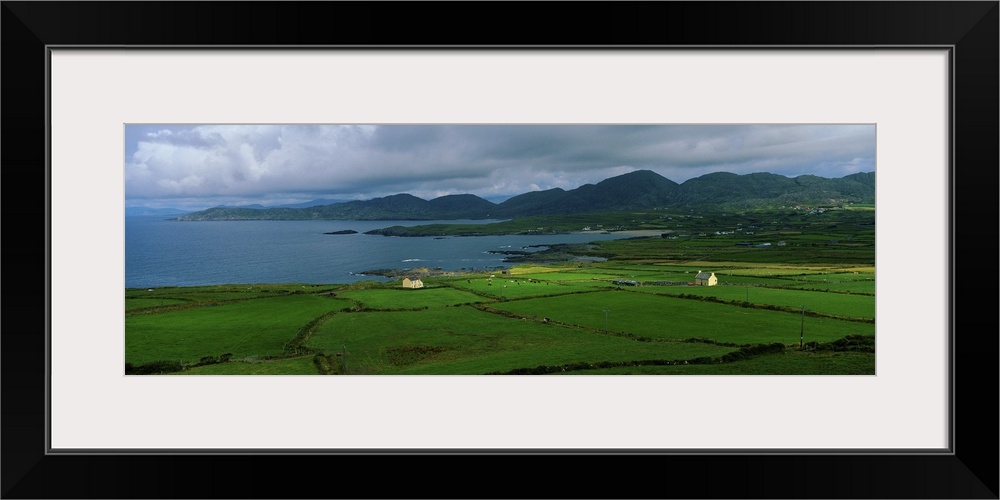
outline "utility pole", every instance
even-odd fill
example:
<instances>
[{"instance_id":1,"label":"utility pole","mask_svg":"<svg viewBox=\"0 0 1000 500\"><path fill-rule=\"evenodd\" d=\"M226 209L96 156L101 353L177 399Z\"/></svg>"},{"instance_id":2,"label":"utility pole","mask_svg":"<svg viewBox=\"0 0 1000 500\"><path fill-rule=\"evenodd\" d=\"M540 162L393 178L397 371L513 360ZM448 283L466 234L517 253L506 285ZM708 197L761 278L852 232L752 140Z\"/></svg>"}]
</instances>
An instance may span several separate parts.
<instances>
[{"instance_id":1,"label":"utility pole","mask_svg":"<svg viewBox=\"0 0 1000 500\"><path fill-rule=\"evenodd\" d=\"M801 325L800 328L800 350L804 349L803 348L804 328L804 304L802 307Z\"/></svg>"},{"instance_id":2,"label":"utility pole","mask_svg":"<svg viewBox=\"0 0 1000 500\"><path fill-rule=\"evenodd\" d=\"M608 334L608 314L609 310L607 307L602 310L605 314L605 334Z\"/></svg>"}]
</instances>

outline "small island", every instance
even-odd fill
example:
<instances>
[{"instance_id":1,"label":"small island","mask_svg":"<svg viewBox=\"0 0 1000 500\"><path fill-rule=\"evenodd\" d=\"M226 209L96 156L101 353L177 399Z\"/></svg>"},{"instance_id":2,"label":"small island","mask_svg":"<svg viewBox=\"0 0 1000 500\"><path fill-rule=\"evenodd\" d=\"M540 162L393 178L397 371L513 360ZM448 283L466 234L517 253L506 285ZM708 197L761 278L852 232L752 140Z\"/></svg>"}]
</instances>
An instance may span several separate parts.
<instances>
[{"instance_id":1,"label":"small island","mask_svg":"<svg viewBox=\"0 0 1000 500\"><path fill-rule=\"evenodd\" d=\"M341 230L339 231L325 232L322 234L329 235L340 235L353 234L357 234L358 232L354 230Z\"/></svg>"}]
</instances>

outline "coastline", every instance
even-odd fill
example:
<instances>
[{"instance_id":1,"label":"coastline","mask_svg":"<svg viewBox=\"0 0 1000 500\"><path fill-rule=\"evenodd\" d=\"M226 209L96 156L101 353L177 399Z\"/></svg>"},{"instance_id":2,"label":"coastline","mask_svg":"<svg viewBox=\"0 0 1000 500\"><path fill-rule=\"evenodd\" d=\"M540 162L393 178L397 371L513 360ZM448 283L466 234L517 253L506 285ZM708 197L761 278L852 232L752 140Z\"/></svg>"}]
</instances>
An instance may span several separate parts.
<instances>
[{"instance_id":1,"label":"coastline","mask_svg":"<svg viewBox=\"0 0 1000 500\"><path fill-rule=\"evenodd\" d=\"M670 231L665 229L653 229L649 230L632 230L610 231L597 230L597 231L592 230L588 231L575 231L570 234L623 234L631 236L636 236L640 237L645 236L659 236L664 233Z\"/></svg>"}]
</instances>

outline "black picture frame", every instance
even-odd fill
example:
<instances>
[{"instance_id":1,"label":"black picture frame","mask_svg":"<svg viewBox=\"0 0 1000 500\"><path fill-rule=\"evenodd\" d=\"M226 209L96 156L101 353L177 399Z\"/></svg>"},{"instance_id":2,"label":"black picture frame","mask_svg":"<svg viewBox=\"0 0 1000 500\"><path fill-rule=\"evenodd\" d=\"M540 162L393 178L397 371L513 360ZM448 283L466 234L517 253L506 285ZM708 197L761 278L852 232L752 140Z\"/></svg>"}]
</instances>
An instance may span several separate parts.
<instances>
[{"instance_id":1,"label":"black picture frame","mask_svg":"<svg viewBox=\"0 0 1000 500\"><path fill-rule=\"evenodd\" d=\"M305 498L310 497L455 498L998 498L997 316L972 305L996 297L998 138L998 18L999 2L678 2L556 3L545 9L539 3L222 2L4 2L2 7L3 129L4 205L9 236L1 249L8 265L45 272L8 282L2 340L2 494L4 498ZM130 454L50 455L46 449L46 394L49 256L47 191L47 46L124 46L322 46L593 47L734 46L951 47L952 73L951 274L972 271L982 278L952 289L952 452L944 454L703 454L685 455L469 454L255 455L233 454ZM302 472L320 467L330 471L328 476L312 477ZM364 481L371 470L381 471L382 480Z\"/></svg>"}]
</instances>

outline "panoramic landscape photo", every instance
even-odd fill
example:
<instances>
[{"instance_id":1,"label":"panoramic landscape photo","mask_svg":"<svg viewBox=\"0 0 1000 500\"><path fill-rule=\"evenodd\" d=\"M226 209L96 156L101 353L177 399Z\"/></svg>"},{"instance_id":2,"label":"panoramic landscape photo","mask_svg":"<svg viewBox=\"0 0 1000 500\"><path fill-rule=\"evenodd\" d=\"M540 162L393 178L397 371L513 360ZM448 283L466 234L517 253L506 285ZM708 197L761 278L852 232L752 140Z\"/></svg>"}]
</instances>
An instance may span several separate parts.
<instances>
[{"instance_id":1,"label":"panoramic landscape photo","mask_svg":"<svg viewBox=\"0 0 1000 500\"><path fill-rule=\"evenodd\" d=\"M876 232L875 227L876 128L874 124L650 125L284 125L127 124L124 128L125 246L124 371L125 375L875 375Z\"/></svg>"}]
</instances>

